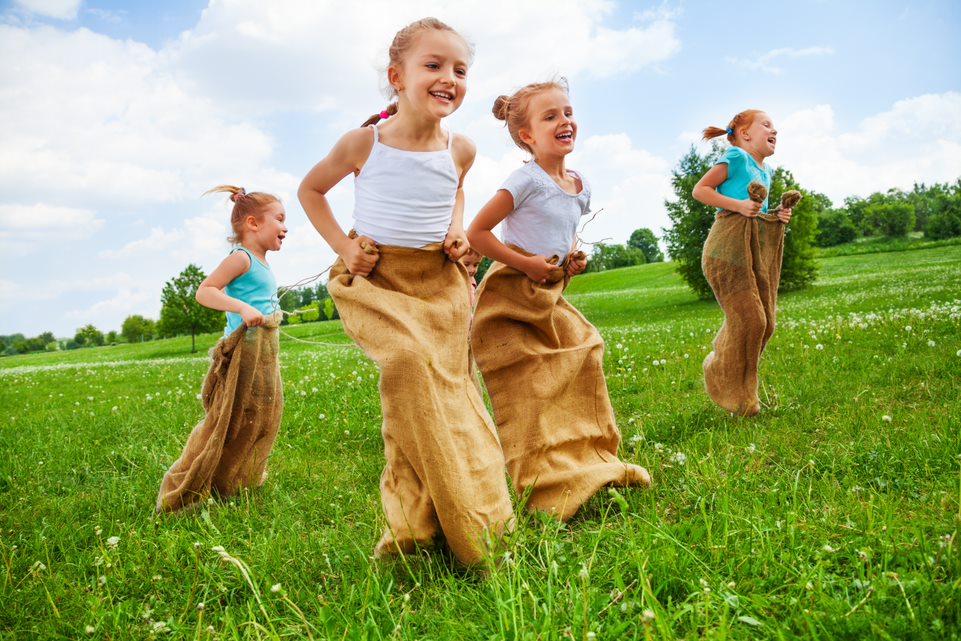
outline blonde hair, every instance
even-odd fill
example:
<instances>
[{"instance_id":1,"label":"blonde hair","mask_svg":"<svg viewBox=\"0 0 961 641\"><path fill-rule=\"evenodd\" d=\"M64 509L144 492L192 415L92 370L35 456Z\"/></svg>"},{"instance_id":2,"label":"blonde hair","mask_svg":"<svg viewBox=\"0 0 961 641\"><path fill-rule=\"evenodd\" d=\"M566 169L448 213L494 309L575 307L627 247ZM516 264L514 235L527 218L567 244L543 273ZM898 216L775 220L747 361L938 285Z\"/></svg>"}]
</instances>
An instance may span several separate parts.
<instances>
[{"instance_id":1,"label":"blonde hair","mask_svg":"<svg viewBox=\"0 0 961 641\"><path fill-rule=\"evenodd\" d=\"M532 154L532 150L519 136L520 130L528 126L530 117L528 112L531 100L537 95L545 91L556 89L568 94L569 87L566 79L562 77L558 79L546 82L528 84L517 91L511 96L501 95L495 101L492 108L494 117L505 122L512 139L517 146Z\"/></svg>"},{"instance_id":2,"label":"blonde hair","mask_svg":"<svg viewBox=\"0 0 961 641\"><path fill-rule=\"evenodd\" d=\"M434 30L450 32L463 40L468 53L468 65L472 62L474 54L474 46L460 33L445 23L433 17L426 17L411 23L399 30L395 35L388 51L388 68L402 65L405 56L413 44L417 35L426 30ZM397 102L392 100L382 112L374 114L363 123L361 127L368 126L397 113ZM388 84L387 92L390 99L397 98L397 91Z\"/></svg>"},{"instance_id":3,"label":"blonde hair","mask_svg":"<svg viewBox=\"0 0 961 641\"><path fill-rule=\"evenodd\" d=\"M230 199L234 204L231 215L231 226L234 234L226 239L232 244L241 244L244 227L244 222L249 215L260 221L264 219L264 207L275 202L280 202L279 198L271 194L260 192L247 192L244 188L231 185L220 185L205 192L204 195L221 192L230 194Z\"/></svg>"},{"instance_id":4,"label":"blonde hair","mask_svg":"<svg viewBox=\"0 0 961 641\"><path fill-rule=\"evenodd\" d=\"M725 130L717 127L708 127L703 130L703 140L709 140L723 135L727 137L728 142L733 145L735 144L736 136L738 129L743 128L750 127L757 115L764 113L762 110L754 109L750 109L741 112L734 116Z\"/></svg>"}]
</instances>

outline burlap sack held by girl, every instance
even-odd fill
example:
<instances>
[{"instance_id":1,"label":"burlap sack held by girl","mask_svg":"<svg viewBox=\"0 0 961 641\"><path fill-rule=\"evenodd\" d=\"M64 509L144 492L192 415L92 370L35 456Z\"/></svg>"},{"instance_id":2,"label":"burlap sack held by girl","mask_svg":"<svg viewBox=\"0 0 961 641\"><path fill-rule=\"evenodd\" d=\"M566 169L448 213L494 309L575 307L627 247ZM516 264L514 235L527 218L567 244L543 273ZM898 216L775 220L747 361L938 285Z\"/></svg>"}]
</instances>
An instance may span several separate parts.
<instances>
[{"instance_id":1,"label":"burlap sack held by girl","mask_svg":"<svg viewBox=\"0 0 961 641\"><path fill-rule=\"evenodd\" d=\"M280 312L268 317L264 325L251 330L242 325L229 336L219 341L211 351L212 361L202 389L202 401L206 416L191 432L180 458L172 465L163 478L156 504L156 511L175 511L197 504L212 493L229 496L242 489L261 485L265 477L265 466L280 427L283 409L283 394L278 355Z\"/></svg>"},{"instance_id":2,"label":"burlap sack held by girl","mask_svg":"<svg viewBox=\"0 0 961 641\"><path fill-rule=\"evenodd\" d=\"M590 498L605 485L649 487L651 478L644 468L619 461L617 452L621 439L610 403L603 368L603 341L597 330L562 295L570 279L566 277L554 283L536 284L525 273L495 262L480 285L472 335L475 356L491 398L508 470L518 495L526 495L528 508L549 512L566 521Z\"/></svg>"},{"instance_id":3,"label":"burlap sack held by girl","mask_svg":"<svg viewBox=\"0 0 961 641\"><path fill-rule=\"evenodd\" d=\"M367 278L351 275L340 260L333 266L328 286L347 333L379 367L386 465L381 478L381 494L388 525L374 552L379 556L396 551L410 553L419 546L430 546L441 531L454 554L465 563L477 562L486 555L485 538L497 536L513 522L513 510L507 490L501 445L471 373L467 330L470 312L466 270L460 264L449 260L440 244L418 249L381 245L377 266Z\"/></svg>"},{"instance_id":4,"label":"burlap sack held by girl","mask_svg":"<svg viewBox=\"0 0 961 641\"><path fill-rule=\"evenodd\" d=\"M740 415L751 416L759 413L758 380L759 363L764 350L775 329L777 296L783 256L785 226L776 216L777 210L793 208L800 199L800 192L790 191L783 195L782 204L769 214L752 218L727 212L719 213L705 243L702 256L702 269L725 315L724 322L715 339L713 351L706 357L703 366L706 390L713 401L723 408ZM752 201L763 202L767 196L767 189L757 183L751 183L748 190Z\"/></svg>"}]
</instances>

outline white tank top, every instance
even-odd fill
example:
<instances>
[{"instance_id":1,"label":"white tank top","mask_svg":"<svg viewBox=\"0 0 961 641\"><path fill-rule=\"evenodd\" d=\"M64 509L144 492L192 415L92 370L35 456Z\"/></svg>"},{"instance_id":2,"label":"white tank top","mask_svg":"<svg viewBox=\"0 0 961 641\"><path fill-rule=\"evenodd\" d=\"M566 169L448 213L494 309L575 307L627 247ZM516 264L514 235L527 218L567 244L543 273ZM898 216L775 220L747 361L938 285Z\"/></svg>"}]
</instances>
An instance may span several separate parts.
<instances>
[{"instance_id":1,"label":"white tank top","mask_svg":"<svg viewBox=\"0 0 961 641\"><path fill-rule=\"evenodd\" d=\"M448 149L437 151L407 151L380 144L377 126L373 126L374 142L369 156L355 180L354 228L358 234L369 237L379 244L417 248L443 241L450 226L459 178L451 153L453 134L448 132Z\"/></svg>"}]
</instances>

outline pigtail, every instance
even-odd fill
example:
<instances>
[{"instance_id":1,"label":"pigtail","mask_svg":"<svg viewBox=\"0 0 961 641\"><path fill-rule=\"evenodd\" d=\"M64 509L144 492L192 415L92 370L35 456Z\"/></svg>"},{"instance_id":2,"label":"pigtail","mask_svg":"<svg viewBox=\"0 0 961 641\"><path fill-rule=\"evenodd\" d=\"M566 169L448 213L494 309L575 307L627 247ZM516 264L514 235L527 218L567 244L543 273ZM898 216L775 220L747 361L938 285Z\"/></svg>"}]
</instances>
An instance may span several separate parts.
<instances>
[{"instance_id":1,"label":"pigtail","mask_svg":"<svg viewBox=\"0 0 961 641\"><path fill-rule=\"evenodd\" d=\"M235 204L240 200L247 196L247 192L244 188L231 185L220 185L218 186L206 191L203 195L208 195L208 194L221 192L230 194L229 199Z\"/></svg>"},{"instance_id":2,"label":"pigtail","mask_svg":"<svg viewBox=\"0 0 961 641\"><path fill-rule=\"evenodd\" d=\"M703 135L702 140L706 141L721 136L728 136L730 142L733 140L733 128L723 129L716 127L708 127L703 130Z\"/></svg>"},{"instance_id":3,"label":"pigtail","mask_svg":"<svg viewBox=\"0 0 961 641\"><path fill-rule=\"evenodd\" d=\"M378 113L374 114L361 125L361 128L376 124L381 120L386 120L391 116L396 114L398 110L398 104L396 101L390 103L384 110Z\"/></svg>"}]
</instances>

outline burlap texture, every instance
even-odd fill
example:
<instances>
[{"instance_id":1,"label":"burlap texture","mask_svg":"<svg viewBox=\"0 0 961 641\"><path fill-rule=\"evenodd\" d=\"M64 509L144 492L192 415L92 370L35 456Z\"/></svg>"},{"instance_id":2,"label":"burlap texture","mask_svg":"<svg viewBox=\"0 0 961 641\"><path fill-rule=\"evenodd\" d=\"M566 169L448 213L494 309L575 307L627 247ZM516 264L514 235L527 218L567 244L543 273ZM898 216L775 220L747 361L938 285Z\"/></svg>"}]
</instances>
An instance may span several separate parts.
<instances>
[{"instance_id":1,"label":"burlap texture","mask_svg":"<svg viewBox=\"0 0 961 641\"><path fill-rule=\"evenodd\" d=\"M603 341L597 330L562 295L569 279L543 285L536 284L523 273L500 263L494 263L479 287L472 333L474 354L490 396L508 470L518 494L527 494L527 508L548 512L563 520L567 520L603 486L650 485L650 476L644 468L621 462L616 455L622 437L616 427L603 370Z\"/></svg>"},{"instance_id":2,"label":"burlap texture","mask_svg":"<svg viewBox=\"0 0 961 641\"><path fill-rule=\"evenodd\" d=\"M513 511L506 482L503 456L495 430L470 371L468 332L470 316L468 278L464 267L448 260L440 245L420 249L380 246L378 262L369 278L350 275L341 260L332 268L328 286L347 333L379 367L386 465L381 478L381 495L388 526L374 551L377 556L411 552L429 544L442 532L453 554L466 565L480 562L488 552L486 541L496 538L513 523Z\"/></svg>"},{"instance_id":3,"label":"burlap texture","mask_svg":"<svg viewBox=\"0 0 961 641\"><path fill-rule=\"evenodd\" d=\"M279 328L281 313L268 317L266 325L251 329L242 326L229 336L220 340L211 351L212 362L202 388L202 401L206 416L191 432L181 456L164 475L156 504L156 510L172 512L188 507L204 499L213 492L225 496L233 495L242 488L259 486L263 481L267 461L280 426L283 409L283 393L279 362Z\"/></svg>"},{"instance_id":4,"label":"burlap texture","mask_svg":"<svg viewBox=\"0 0 961 641\"><path fill-rule=\"evenodd\" d=\"M725 315L724 321L714 341L714 350L705 357L703 367L706 390L713 401L726 410L744 416L754 416L761 410L758 395L758 371L760 358L775 329L777 294L780 278L784 240L784 225L772 216L753 218L722 212L714 222L704 246L702 257L702 269Z\"/></svg>"}]
</instances>

